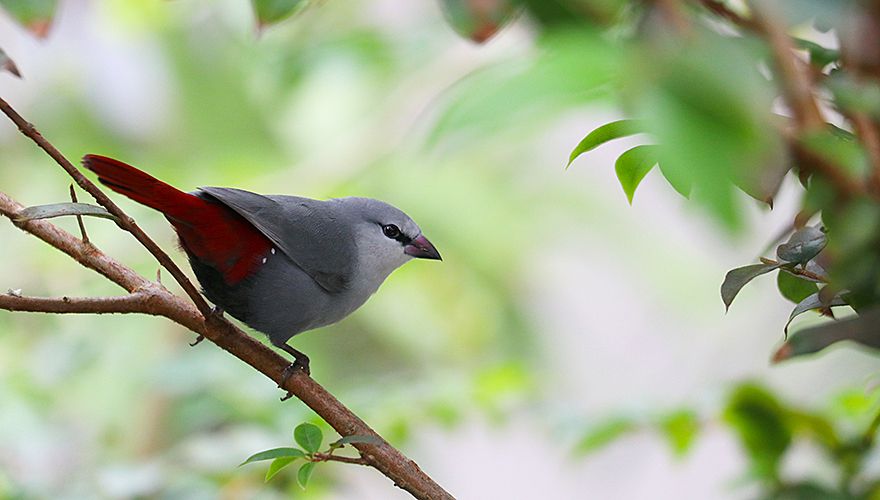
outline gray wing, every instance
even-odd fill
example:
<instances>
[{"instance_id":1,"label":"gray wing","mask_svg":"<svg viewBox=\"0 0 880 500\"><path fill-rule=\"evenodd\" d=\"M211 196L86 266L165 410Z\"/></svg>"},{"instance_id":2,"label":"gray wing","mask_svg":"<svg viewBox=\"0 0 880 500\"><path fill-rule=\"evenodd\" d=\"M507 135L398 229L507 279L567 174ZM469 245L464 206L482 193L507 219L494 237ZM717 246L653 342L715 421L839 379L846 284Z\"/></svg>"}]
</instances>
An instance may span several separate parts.
<instances>
[{"instance_id":1,"label":"gray wing","mask_svg":"<svg viewBox=\"0 0 880 500\"><path fill-rule=\"evenodd\" d=\"M205 187L200 190L233 210L242 216L275 244L278 248L328 292L337 293L346 289L352 276L355 262L355 245L349 225L337 220L335 210L325 202L292 196L265 196L234 188Z\"/></svg>"}]
</instances>

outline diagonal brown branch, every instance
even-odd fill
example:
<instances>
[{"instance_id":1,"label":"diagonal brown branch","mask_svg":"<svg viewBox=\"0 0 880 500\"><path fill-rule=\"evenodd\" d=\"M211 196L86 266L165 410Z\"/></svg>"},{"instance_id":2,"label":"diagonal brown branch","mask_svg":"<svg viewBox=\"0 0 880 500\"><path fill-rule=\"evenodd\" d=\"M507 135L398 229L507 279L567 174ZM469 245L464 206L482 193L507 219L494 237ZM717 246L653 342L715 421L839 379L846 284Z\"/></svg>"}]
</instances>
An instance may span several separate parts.
<instances>
[{"instance_id":1,"label":"diagonal brown branch","mask_svg":"<svg viewBox=\"0 0 880 500\"><path fill-rule=\"evenodd\" d=\"M96 309L107 308L103 312L121 312L124 304L134 307L143 307L145 313L163 316L206 338L279 384L289 361L221 317L209 314L209 306L168 256L118 207L95 185L86 178L28 123L0 98L0 109L17 124L21 132L33 140L54 159L88 192L109 211L121 219L123 228L132 233L188 291L195 294L194 301L198 306L172 294L158 283L151 282L90 244L44 220L15 222L14 217L24 207L6 194L0 193L0 212L17 227L65 253L82 265L97 272L132 293L131 298L82 299L75 305L61 305L54 299L40 299L10 295L0 298L0 309L46 311L52 308L71 308L67 312L84 312L87 304ZM362 420L304 372L296 370L281 387L296 396L320 416L342 436L365 435L376 437L380 444L352 443L366 464L374 467L400 487L419 499L449 499L454 498L421 470L418 465L389 444Z\"/></svg>"}]
</instances>

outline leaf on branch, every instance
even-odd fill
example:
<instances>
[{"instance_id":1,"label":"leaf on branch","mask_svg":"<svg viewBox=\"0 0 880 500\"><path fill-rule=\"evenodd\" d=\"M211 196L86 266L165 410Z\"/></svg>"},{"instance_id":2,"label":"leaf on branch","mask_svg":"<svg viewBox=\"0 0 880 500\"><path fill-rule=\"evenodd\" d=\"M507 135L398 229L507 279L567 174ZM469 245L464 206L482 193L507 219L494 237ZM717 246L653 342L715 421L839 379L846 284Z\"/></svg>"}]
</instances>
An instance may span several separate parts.
<instances>
[{"instance_id":1,"label":"leaf on branch","mask_svg":"<svg viewBox=\"0 0 880 500\"><path fill-rule=\"evenodd\" d=\"M105 208L90 204L66 202L61 203L33 206L26 208L17 213L14 219L17 222L24 222L32 220L43 219L65 216L90 216L108 219L119 222L118 218L108 212Z\"/></svg>"},{"instance_id":2,"label":"leaf on branch","mask_svg":"<svg viewBox=\"0 0 880 500\"><path fill-rule=\"evenodd\" d=\"M827 243L827 239L824 232L817 227L806 226L794 232L787 242L777 247L776 252L779 259L789 262L804 264L813 258L824 248Z\"/></svg>"},{"instance_id":3,"label":"leaf on branch","mask_svg":"<svg viewBox=\"0 0 880 500\"><path fill-rule=\"evenodd\" d=\"M626 119L608 123L601 126L592 131L583 139L578 144L571 153L566 169L579 156L609 141L643 132L641 124L638 120Z\"/></svg>"},{"instance_id":4,"label":"leaf on branch","mask_svg":"<svg viewBox=\"0 0 880 500\"><path fill-rule=\"evenodd\" d=\"M647 174L658 162L658 147L651 145L642 145L631 148L619 156L615 163L615 172L630 204L632 204L634 193L639 184Z\"/></svg>"},{"instance_id":5,"label":"leaf on branch","mask_svg":"<svg viewBox=\"0 0 880 500\"><path fill-rule=\"evenodd\" d=\"M255 462L281 458L289 458L293 459L306 457L305 453L297 448L287 447L280 448L276 448L260 452L253 455L239 465L240 466Z\"/></svg>"},{"instance_id":6,"label":"leaf on branch","mask_svg":"<svg viewBox=\"0 0 880 500\"><path fill-rule=\"evenodd\" d=\"M305 489L307 485L312 474L313 470L317 464L314 462L307 462L301 466L298 472L297 477L297 481L301 488Z\"/></svg>"},{"instance_id":7,"label":"leaf on branch","mask_svg":"<svg viewBox=\"0 0 880 500\"><path fill-rule=\"evenodd\" d=\"M323 434L320 428L311 423L302 423L297 426L294 431L294 440L308 453L315 453L319 450L323 440Z\"/></svg>"},{"instance_id":8,"label":"leaf on branch","mask_svg":"<svg viewBox=\"0 0 880 500\"><path fill-rule=\"evenodd\" d=\"M659 427L666 439L676 457L680 458L684 457L693 445L700 429L700 423L698 417L692 410L687 409L683 409L674 412L663 417L659 423Z\"/></svg>"},{"instance_id":9,"label":"leaf on branch","mask_svg":"<svg viewBox=\"0 0 880 500\"><path fill-rule=\"evenodd\" d=\"M744 384L736 389L731 396L724 414L724 419L737 433L740 441L751 461L754 473L763 478L777 478L780 460L792 442L792 431L788 416L788 409L783 406L772 393L762 387L752 384Z\"/></svg>"},{"instance_id":10,"label":"leaf on branch","mask_svg":"<svg viewBox=\"0 0 880 500\"><path fill-rule=\"evenodd\" d=\"M880 309L873 309L856 317L834 321L815 327L795 332L777 351L773 357L773 362L777 363L795 357L818 352L838 342L849 340L874 349L880 349Z\"/></svg>"},{"instance_id":11,"label":"leaf on branch","mask_svg":"<svg viewBox=\"0 0 880 500\"><path fill-rule=\"evenodd\" d=\"M727 273L721 287L721 293L722 299L727 309L729 309L730 305L738 293L745 285L758 276L768 273L783 266L784 262L774 264L756 264L734 269Z\"/></svg>"},{"instance_id":12,"label":"leaf on branch","mask_svg":"<svg viewBox=\"0 0 880 500\"><path fill-rule=\"evenodd\" d=\"M492 37L504 26L512 20L519 11L519 2L515 0L441 0L441 7L449 25L461 36L478 43L483 43Z\"/></svg>"},{"instance_id":13,"label":"leaf on branch","mask_svg":"<svg viewBox=\"0 0 880 500\"><path fill-rule=\"evenodd\" d=\"M784 328L785 335L787 336L789 326L794 318L808 311L817 309L835 307L848 305L844 298L841 297L848 292L844 291L837 294L828 302L824 301L819 292L814 293L801 300L792 311L788 320Z\"/></svg>"},{"instance_id":14,"label":"leaf on branch","mask_svg":"<svg viewBox=\"0 0 880 500\"><path fill-rule=\"evenodd\" d=\"M261 29L269 25L277 23L291 16L296 12L303 9L309 4L309 0L252 0L252 2L257 19L258 29Z\"/></svg>"},{"instance_id":15,"label":"leaf on branch","mask_svg":"<svg viewBox=\"0 0 880 500\"><path fill-rule=\"evenodd\" d=\"M21 74L18 69L13 60L0 48L0 71L6 71L19 78L21 78Z\"/></svg>"},{"instance_id":16,"label":"leaf on branch","mask_svg":"<svg viewBox=\"0 0 880 500\"><path fill-rule=\"evenodd\" d=\"M285 467L289 465L300 457L279 457L274 460L270 465L266 473L265 478L265 482L269 481L276 475Z\"/></svg>"},{"instance_id":17,"label":"leaf on branch","mask_svg":"<svg viewBox=\"0 0 880 500\"><path fill-rule=\"evenodd\" d=\"M818 287L815 282L792 274L788 272L779 272L777 278L777 286L782 296L794 303L798 304L808 297L814 294L818 294ZM786 267L781 270L785 271Z\"/></svg>"},{"instance_id":18,"label":"leaf on branch","mask_svg":"<svg viewBox=\"0 0 880 500\"><path fill-rule=\"evenodd\" d=\"M0 0L0 6L5 10L19 23L39 38L45 38L48 34L57 6L58 0Z\"/></svg>"}]
</instances>

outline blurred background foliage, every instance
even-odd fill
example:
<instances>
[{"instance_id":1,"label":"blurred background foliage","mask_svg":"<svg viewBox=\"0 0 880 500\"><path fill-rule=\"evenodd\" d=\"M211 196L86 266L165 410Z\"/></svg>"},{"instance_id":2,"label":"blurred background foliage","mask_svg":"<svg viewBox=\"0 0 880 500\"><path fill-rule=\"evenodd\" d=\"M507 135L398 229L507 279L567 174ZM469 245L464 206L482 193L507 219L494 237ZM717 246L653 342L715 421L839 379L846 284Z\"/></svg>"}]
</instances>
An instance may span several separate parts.
<instances>
[{"instance_id":1,"label":"blurred background foliage","mask_svg":"<svg viewBox=\"0 0 880 500\"><path fill-rule=\"evenodd\" d=\"M453 493L463 498L564 498L873 497L878 490L876 359L851 349L768 369L766 353L781 341L787 300L805 301L802 270L813 257L778 272L779 295L770 279L749 285L726 318L717 293L723 274L787 238L797 213L827 208L837 195L823 180L806 180L806 198L777 127L782 118L769 48L683 1L678 16L690 23L687 37L670 36L668 13L638 2L612 0L360 1L130 0L21 2L1 0L0 42L25 80L0 75L0 92L71 159L92 152L118 157L184 189L213 184L315 197L372 196L402 207L422 226L444 255L442 265L410 264L396 272L364 309L340 324L298 337L293 345L311 355L313 376ZM190 349L181 330L156 318L46 316L0 313L0 498L404 498L373 470L337 465L320 468L304 492L284 471L264 485L264 467L234 467L254 451L285 445L298 422L322 423L297 401L280 404L273 384L208 344ZM115 294L109 284L7 225L0 246L0 286L37 296ZM68 179L10 126L0 127L0 187L27 206L67 200ZM843 281L872 284L877 204L862 199L834 205L828 249L860 258L836 267ZM850 2L801 1L781 13L820 70L830 74L838 57L834 27ZM139 246L106 221L88 221L91 238L99 247L151 277L157 266ZM867 155L847 131L810 138L855 178L869 172ZM876 85L834 73L825 81L844 106L875 113ZM564 171L572 149L588 132L621 118L639 119L611 145L584 152ZM123 202L143 226L169 249L175 242L164 219L142 207ZM821 324L817 314L795 318L794 326Z\"/></svg>"}]
</instances>

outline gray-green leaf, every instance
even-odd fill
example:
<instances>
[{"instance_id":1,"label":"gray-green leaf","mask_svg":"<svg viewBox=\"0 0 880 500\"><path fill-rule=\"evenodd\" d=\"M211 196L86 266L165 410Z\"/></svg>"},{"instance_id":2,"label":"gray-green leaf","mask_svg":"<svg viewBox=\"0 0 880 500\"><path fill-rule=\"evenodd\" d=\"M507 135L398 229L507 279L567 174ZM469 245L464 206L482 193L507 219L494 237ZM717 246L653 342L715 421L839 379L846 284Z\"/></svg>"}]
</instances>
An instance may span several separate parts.
<instances>
[{"instance_id":1,"label":"gray-green leaf","mask_svg":"<svg viewBox=\"0 0 880 500\"><path fill-rule=\"evenodd\" d=\"M788 262L805 263L817 255L826 245L827 239L824 233L817 227L808 226L795 231L787 242L777 247L777 254L780 259Z\"/></svg>"},{"instance_id":2,"label":"gray-green leaf","mask_svg":"<svg viewBox=\"0 0 880 500\"><path fill-rule=\"evenodd\" d=\"M649 145L641 145L631 148L619 156L615 164L615 170L619 181L625 193L630 204L632 204L634 193L636 189L642 180L647 174L657 163L657 146Z\"/></svg>"},{"instance_id":3,"label":"gray-green leaf","mask_svg":"<svg viewBox=\"0 0 880 500\"><path fill-rule=\"evenodd\" d=\"M297 477L297 481L301 488L305 489L307 485L312 474L313 470L316 465L316 462L307 462L301 466L298 472Z\"/></svg>"},{"instance_id":4,"label":"gray-green leaf","mask_svg":"<svg viewBox=\"0 0 880 500\"><path fill-rule=\"evenodd\" d=\"M853 318L828 322L819 326L798 331L791 335L787 341L778 349L773 358L773 362L779 362L794 357L818 352L837 342L848 340L876 349L880 349L880 309L872 309L872 310Z\"/></svg>"},{"instance_id":5,"label":"gray-green leaf","mask_svg":"<svg viewBox=\"0 0 880 500\"><path fill-rule=\"evenodd\" d=\"M822 307L834 307L847 305L847 303L842 297L842 293L834 296L829 304L822 303L819 292L817 292L812 294L800 301L792 311L788 320L784 327L784 331L787 336L789 326L795 317L808 311L818 309Z\"/></svg>"},{"instance_id":6,"label":"gray-green leaf","mask_svg":"<svg viewBox=\"0 0 880 500\"><path fill-rule=\"evenodd\" d=\"M294 435L295 440L307 453L316 453L319 449L323 440L323 434L320 428L311 423L302 423L295 428Z\"/></svg>"},{"instance_id":7,"label":"gray-green leaf","mask_svg":"<svg viewBox=\"0 0 880 500\"><path fill-rule=\"evenodd\" d=\"M266 473L265 478L265 482L269 481L281 470L292 463L300 457L279 457L274 460L270 465Z\"/></svg>"},{"instance_id":8,"label":"gray-green leaf","mask_svg":"<svg viewBox=\"0 0 880 500\"><path fill-rule=\"evenodd\" d=\"M721 293L722 299L727 309L729 309L730 305L743 286L756 277L765 274L781 267L783 263L775 264L756 264L734 269L727 273L721 287Z\"/></svg>"},{"instance_id":9,"label":"gray-green leaf","mask_svg":"<svg viewBox=\"0 0 880 500\"><path fill-rule=\"evenodd\" d=\"M306 455L300 449L289 447L283 447L281 448L277 448L264 451L254 454L241 464L239 466L254 462L286 457L293 458L304 458Z\"/></svg>"},{"instance_id":10,"label":"gray-green leaf","mask_svg":"<svg viewBox=\"0 0 880 500\"><path fill-rule=\"evenodd\" d=\"M583 139L579 143L570 154L569 161L566 168L580 155L593 149L605 143L615 139L643 132L640 122L636 120L625 119L608 123L597 128L591 132Z\"/></svg>"},{"instance_id":11,"label":"gray-green leaf","mask_svg":"<svg viewBox=\"0 0 880 500\"><path fill-rule=\"evenodd\" d=\"M31 220L43 219L73 215L98 217L118 221L118 218L110 213L102 207L90 204L66 202L67 203L59 203L27 207L16 214L15 219L16 222L23 222Z\"/></svg>"}]
</instances>

